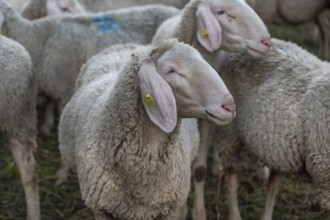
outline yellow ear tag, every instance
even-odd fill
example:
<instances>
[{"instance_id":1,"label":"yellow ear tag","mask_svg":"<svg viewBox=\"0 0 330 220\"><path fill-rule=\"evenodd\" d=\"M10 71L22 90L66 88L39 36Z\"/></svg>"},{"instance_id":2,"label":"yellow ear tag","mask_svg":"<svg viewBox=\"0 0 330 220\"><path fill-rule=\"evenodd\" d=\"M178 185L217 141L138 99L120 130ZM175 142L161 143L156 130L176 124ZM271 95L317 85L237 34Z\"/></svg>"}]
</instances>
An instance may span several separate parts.
<instances>
[{"instance_id":1,"label":"yellow ear tag","mask_svg":"<svg viewBox=\"0 0 330 220\"><path fill-rule=\"evenodd\" d=\"M149 94L146 94L145 99L145 101L148 107L149 106L150 107L155 106L155 102L154 99L151 94L147 93Z\"/></svg>"},{"instance_id":2,"label":"yellow ear tag","mask_svg":"<svg viewBox=\"0 0 330 220\"><path fill-rule=\"evenodd\" d=\"M201 34L202 38L204 38L208 36L208 31L205 27L203 30L202 28Z\"/></svg>"}]
</instances>

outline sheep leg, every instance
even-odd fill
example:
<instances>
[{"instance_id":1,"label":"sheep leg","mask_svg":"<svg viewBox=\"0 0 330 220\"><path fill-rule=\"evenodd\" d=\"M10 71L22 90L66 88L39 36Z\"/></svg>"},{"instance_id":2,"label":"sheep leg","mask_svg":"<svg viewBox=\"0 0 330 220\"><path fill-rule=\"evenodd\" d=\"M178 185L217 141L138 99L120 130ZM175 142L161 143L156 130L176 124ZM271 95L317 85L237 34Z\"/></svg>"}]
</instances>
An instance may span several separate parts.
<instances>
[{"instance_id":1,"label":"sheep leg","mask_svg":"<svg viewBox=\"0 0 330 220\"><path fill-rule=\"evenodd\" d=\"M268 183L267 184L267 196L266 201L265 208L262 215L261 220L272 220L272 216L273 210L275 204L275 200L278 187L281 181L281 175L271 172Z\"/></svg>"},{"instance_id":2,"label":"sheep leg","mask_svg":"<svg viewBox=\"0 0 330 220\"><path fill-rule=\"evenodd\" d=\"M270 176L270 174L271 172L269 167L264 165L259 162L257 162L257 166L256 170L258 178L266 185L268 183Z\"/></svg>"},{"instance_id":3,"label":"sheep leg","mask_svg":"<svg viewBox=\"0 0 330 220\"><path fill-rule=\"evenodd\" d=\"M106 212L96 209L93 210L93 211L95 219L96 220L117 220L117 218L114 218L111 214L107 214Z\"/></svg>"},{"instance_id":4,"label":"sheep leg","mask_svg":"<svg viewBox=\"0 0 330 220\"><path fill-rule=\"evenodd\" d=\"M226 196L228 201L229 215L228 219L231 220L241 220L240 212L239 211L238 202L237 197L238 199L237 192L238 186L237 173L233 171L229 171L225 173Z\"/></svg>"},{"instance_id":5,"label":"sheep leg","mask_svg":"<svg viewBox=\"0 0 330 220\"><path fill-rule=\"evenodd\" d=\"M22 183L24 189L27 206L27 220L40 220L40 207L39 192L37 172L37 165L34 157L33 152L37 147L35 140L16 135L12 135L9 140L11 152L17 165L19 170Z\"/></svg>"},{"instance_id":6,"label":"sheep leg","mask_svg":"<svg viewBox=\"0 0 330 220\"><path fill-rule=\"evenodd\" d=\"M176 213L176 219L179 220L184 220L186 219L187 211L187 205L185 204L177 208Z\"/></svg>"},{"instance_id":7,"label":"sheep leg","mask_svg":"<svg viewBox=\"0 0 330 220\"><path fill-rule=\"evenodd\" d=\"M56 173L56 179L55 186L58 186L68 181L68 175L70 168L68 164L61 158L60 160L60 164L59 168Z\"/></svg>"},{"instance_id":8,"label":"sheep leg","mask_svg":"<svg viewBox=\"0 0 330 220\"><path fill-rule=\"evenodd\" d=\"M199 120L200 143L198 151L198 154L193 163L193 177L195 193L194 199L194 203L192 212L192 216L194 220L202 220L206 219L206 215L204 201L204 190L205 180L207 169L207 155L209 146L209 142L208 142L211 129L211 125L207 121L203 120Z\"/></svg>"},{"instance_id":9,"label":"sheep leg","mask_svg":"<svg viewBox=\"0 0 330 220\"><path fill-rule=\"evenodd\" d=\"M327 29L327 19L325 15L323 14L322 14L318 16L315 21L317 26L319 30L320 40L320 56L322 59L329 60L330 58L330 54L329 49L330 51L329 42L330 35Z\"/></svg>"},{"instance_id":10,"label":"sheep leg","mask_svg":"<svg viewBox=\"0 0 330 220\"><path fill-rule=\"evenodd\" d=\"M56 102L54 99L50 99L50 101L48 100L46 104L45 116L44 117L44 122L40 129L41 133L46 135L49 136L50 136L51 132L51 128L54 127L55 123L55 117L54 119L55 110L55 106Z\"/></svg>"},{"instance_id":11,"label":"sheep leg","mask_svg":"<svg viewBox=\"0 0 330 220\"><path fill-rule=\"evenodd\" d=\"M60 161L60 165L59 168L56 173L56 179L55 186L58 186L68 181L68 178L70 167L61 157ZM66 102L62 101L60 105L60 115L61 115L65 106Z\"/></svg>"}]
</instances>

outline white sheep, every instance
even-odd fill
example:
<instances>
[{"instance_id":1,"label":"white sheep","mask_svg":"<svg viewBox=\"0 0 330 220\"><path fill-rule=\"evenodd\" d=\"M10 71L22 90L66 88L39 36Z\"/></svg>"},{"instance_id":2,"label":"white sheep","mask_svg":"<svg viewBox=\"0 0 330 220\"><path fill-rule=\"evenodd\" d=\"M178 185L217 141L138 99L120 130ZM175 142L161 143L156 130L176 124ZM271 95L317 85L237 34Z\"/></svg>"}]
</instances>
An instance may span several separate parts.
<instances>
[{"instance_id":1,"label":"white sheep","mask_svg":"<svg viewBox=\"0 0 330 220\"><path fill-rule=\"evenodd\" d=\"M330 47L329 49L330 34L329 30L327 26L327 21L326 15L322 14L323 11L330 8L328 0L270 0L266 1L262 0L246 0L251 6L266 23L289 24L301 24L309 22L314 21L318 28L320 36L320 57L323 59L330 59Z\"/></svg>"},{"instance_id":2,"label":"white sheep","mask_svg":"<svg viewBox=\"0 0 330 220\"><path fill-rule=\"evenodd\" d=\"M85 15L74 17L69 16L43 19L37 21L29 22L25 20L2 2L0 2L1 6L1 13L6 17L2 29L8 36L15 39L24 45L27 49L31 56L36 69L37 77L41 89L54 98L63 99L66 95L66 99L70 98L73 90L76 75L78 74L80 66L90 57L104 48L113 44L129 42L149 43L156 29L163 20L176 14L179 12L176 8L163 6L157 6L139 7L95 15Z\"/></svg>"},{"instance_id":3,"label":"white sheep","mask_svg":"<svg viewBox=\"0 0 330 220\"><path fill-rule=\"evenodd\" d=\"M259 58L263 57L269 50L271 43L271 39L267 29L258 15L243 0L192 0L183 10L181 15L171 18L164 22L158 29L153 39L153 42L158 42L165 38L178 37L179 41L187 43L198 49L203 56L215 69L219 69L220 58L220 49L236 52L248 53L254 57ZM198 156L194 162L193 166L195 197L194 196L193 218L199 220L206 219L204 203L204 182L206 175L208 144L210 129L210 123L200 120L201 143Z\"/></svg>"},{"instance_id":4,"label":"white sheep","mask_svg":"<svg viewBox=\"0 0 330 220\"><path fill-rule=\"evenodd\" d=\"M85 11L81 5L77 0L31 0L27 1L21 2L23 5L22 9L15 9L25 18L31 20L39 19L40 18L50 16L57 16L69 13L75 14L78 13L84 13ZM55 99L48 97L38 96L41 97L46 101L45 105L46 105L45 115L43 123L40 127L40 131L42 134L49 135L51 134L51 129L55 124L55 108L57 103Z\"/></svg>"},{"instance_id":5,"label":"white sheep","mask_svg":"<svg viewBox=\"0 0 330 220\"><path fill-rule=\"evenodd\" d=\"M274 39L272 48L269 54L259 61L244 55L237 55L233 54L224 56L220 71L220 75L234 96L237 107L237 117L229 126L217 127L213 139L215 152L213 169L220 173L224 172L226 180L236 183L236 188L230 188L236 196L237 180L238 153L242 146L249 152L274 171L271 177L269 187L268 206L263 213L262 220L271 220L277 185L280 179L276 173L283 174L290 177L301 175L305 175L310 178L317 191L321 207L328 211L328 219L330 219L330 108L330 64L322 61L294 44ZM238 215L232 216L228 219L241 219L237 208Z\"/></svg>"},{"instance_id":6,"label":"white sheep","mask_svg":"<svg viewBox=\"0 0 330 220\"><path fill-rule=\"evenodd\" d=\"M9 5L17 11L21 11L25 5L30 1L28 0L5 0Z\"/></svg>"},{"instance_id":7,"label":"white sheep","mask_svg":"<svg viewBox=\"0 0 330 220\"><path fill-rule=\"evenodd\" d=\"M76 0L31 0L18 12L21 12L22 16L30 20L38 19L44 17L58 15L60 15L68 13L76 14L77 13L84 13L85 11L82 5Z\"/></svg>"},{"instance_id":8,"label":"white sheep","mask_svg":"<svg viewBox=\"0 0 330 220\"><path fill-rule=\"evenodd\" d=\"M34 158L33 153L37 148L36 139L37 132L36 123L36 84L35 75L32 69L32 62L28 53L20 44L3 36L0 36L0 101L0 132L4 132L8 137L10 149L19 170L27 204L27 220L40 220L40 208L37 171L37 165Z\"/></svg>"},{"instance_id":9,"label":"white sheep","mask_svg":"<svg viewBox=\"0 0 330 220\"><path fill-rule=\"evenodd\" d=\"M82 4L86 11L95 12L117 9L127 7L135 6L139 5L156 4L161 4L173 6L179 8L183 8L185 5L189 0L119 0L121 1L115 0L100 0L96 1L86 0L80 0L78 1Z\"/></svg>"},{"instance_id":10,"label":"white sheep","mask_svg":"<svg viewBox=\"0 0 330 220\"><path fill-rule=\"evenodd\" d=\"M96 219L132 219L136 220L163 219L174 219L176 209L185 203L190 187L191 164L197 152L199 138L196 119L185 119L195 117L206 119L220 125L229 123L235 115L235 105L232 97L218 74L202 57L195 48L172 39L163 42L156 46L139 46L117 47L104 51L90 59L84 66L78 78L76 92L65 107L59 124L59 142L62 156L77 171L83 200L94 212Z\"/></svg>"}]
</instances>

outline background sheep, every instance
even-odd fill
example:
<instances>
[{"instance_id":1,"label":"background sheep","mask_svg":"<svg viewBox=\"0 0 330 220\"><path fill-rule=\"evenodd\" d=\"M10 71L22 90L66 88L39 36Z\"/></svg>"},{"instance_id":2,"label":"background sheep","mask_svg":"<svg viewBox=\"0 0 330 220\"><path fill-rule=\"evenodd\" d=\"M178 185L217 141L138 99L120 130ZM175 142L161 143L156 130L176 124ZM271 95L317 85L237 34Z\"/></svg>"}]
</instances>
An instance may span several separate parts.
<instances>
[{"instance_id":1,"label":"background sheep","mask_svg":"<svg viewBox=\"0 0 330 220\"><path fill-rule=\"evenodd\" d=\"M218 173L224 172L228 181L237 183L236 176L238 160L237 156L242 147L276 172L292 177L302 175L310 178L317 190L321 208L328 210L328 219L330 219L329 211L330 207L330 178L328 170L330 165L330 138L330 100L329 96L330 86L330 80L329 63L323 62L296 45L278 40L273 40L273 45L270 53L261 60L255 60L243 55L228 55L223 58L220 74L235 98L237 105L237 117L230 126L222 127L217 127L213 139L215 146L213 169ZM272 206L279 178L273 173L269 189L272 194L268 200L270 205ZM266 220L272 219L272 208L267 206L261 219ZM230 217L230 219L240 219L239 213ZM227 191L236 191L236 188L232 188ZM238 212L238 207L233 208Z\"/></svg>"},{"instance_id":2,"label":"background sheep","mask_svg":"<svg viewBox=\"0 0 330 220\"><path fill-rule=\"evenodd\" d=\"M215 69L219 69L220 58L220 48L231 51L248 53L256 58L261 58L268 52L271 44L268 31L261 19L244 1L223 0L203 1L193 0L184 8L182 14L169 19L162 24L157 31L152 42L158 42L166 38L177 37L181 41L190 44L199 50L203 56ZM204 182L206 175L208 144L210 129L210 124L205 121L200 121L201 143L198 156L194 162L193 167L195 196L194 198L193 219L206 219L204 204Z\"/></svg>"},{"instance_id":3,"label":"background sheep","mask_svg":"<svg viewBox=\"0 0 330 220\"><path fill-rule=\"evenodd\" d=\"M100 0L96 1L84 0L79 0L87 11L94 12L98 12L107 10L111 10L121 8L134 6L139 5L155 4L159 4L170 5L179 8L183 8L184 6L189 0L123 0L119 1L115 0Z\"/></svg>"},{"instance_id":4,"label":"background sheep","mask_svg":"<svg viewBox=\"0 0 330 220\"><path fill-rule=\"evenodd\" d=\"M131 42L147 43L150 42L155 31L162 21L178 13L178 10L173 7L165 6L150 6L125 9L97 15L83 15L74 17L70 16L53 17L46 19L41 19L31 22L24 19L18 14L1 1L1 13L3 13L5 18L2 29L8 37L15 39L26 47L30 54L36 70L37 78L40 89L50 96L61 100L62 106L72 95L75 79L79 71L80 67L87 59L107 46L118 43Z\"/></svg>"},{"instance_id":5,"label":"background sheep","mask_svg":"<svg viewBox=\"0 0 330 220\"><path fill-rule=\"evenodd\" d=\"M151 4L162 4L172 6L179 8L183 8L184 6L189 0L144 0L134 1L130 0L122 1L100 0L96 1L84 0L80 1L76 0L31 0L21 9L18 10L23 12L22 13L23 16L29 19L35 19L51 15L56 15L66 13L74 13L95 12L102 12L122 8L135 6L139 6Z\"/></svg>"},{"instance_id":6,"label":"background sheep","mask_svg":"<svg viewBox=\"0 0 330 220\"><path fill-rule=\"evenodd\" d=\"M175 215L175 209L184 204L189 190L191 171L191 163L196 154L199 141L196 120L182 118L200 117L220 125L228 123L234 118L235 105L233 99L219 76L194 48L175 40L163 41L159 46L136 46L134 51L130 47L118 53L118 47L114 50L100 53L87 62L79 76L81 86L66 106L61 117L59 129L60 150L65 160L75 168L79 179L82 196L86 203L94 212L97 219L173 219ZM95 72L97 77L93 80L90 78ZM87 80L83 79L87 74Z\"/></svg>"},{"instance_id":7,"label":"background sheep","mask_svg":"<svg viewBox=\"0 0 330 220\"><path fill-rule=\"evenodd\" d=\"M22 16L30 20L38 19L43 17L50 16L59 15L67 13L73 13L71 14L80 13L84 13L85 11L81 4L76 0L31 0L18 12L21 12Z\"/></svg>"},{"instance_id":8,"label":"background sheep","mask_svg":"<svg viewBox=\"0 0 330 220\"><path fill-rule=\"evenodd\" d=\"M30 1L26 0L6 0L7 3L13 8L17 11L21 11L25 5Z\"/></svg>"},{"instance_id":9,"label":"background sheep","mask_svg":"<svg viewBox=\"0 0 330 220\"><path fill-rule=\"evenodd\" d=\"M329 47L330 35L327 25L327 20L326 16L321 14L324 10L329 9L329 1L325 0L295 0L297 1L289 0L271 0L267 1L261 0L246 0L251 6L266 23L291 24L300 24L305 23L310 21L314 21L318 28L320 35L320 57L324 59L330 59Z\"/></svg>"},{"instance_id":10,"label":"background sheep","mask_svg":"<svg viewBox=\"0 0 330 220\"><path fill-rule=\"evenodd\" d=\"M0 107L0 132L3 132L7 135L11 152L19 169L21 179L25 194L27 209L27 220L40 220L40 215L39 194L37 176L37 165L34 158L33 151L37 149L36 138L36 105L35 101L36 97L36 89L35 76L32 70L32 63L28 53L20 44L7 38L0 36L0 98L1 102Z\"/></svg>"}]
</instances>

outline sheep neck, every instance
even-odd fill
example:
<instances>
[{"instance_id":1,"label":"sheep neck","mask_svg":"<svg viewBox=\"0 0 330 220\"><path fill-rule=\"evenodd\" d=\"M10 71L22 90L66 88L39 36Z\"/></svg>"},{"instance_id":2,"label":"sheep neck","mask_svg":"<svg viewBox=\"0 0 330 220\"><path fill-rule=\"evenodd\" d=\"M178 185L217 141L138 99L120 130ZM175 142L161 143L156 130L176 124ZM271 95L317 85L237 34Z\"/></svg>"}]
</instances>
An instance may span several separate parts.
<instances>
[{"instance_id":1,"label":"sheep neck","mask_svg":"<svg viewBox=\"0 0 330 220\"><path fill-rule=\"evenodd\" d=\"M138 163L145 164L145 160L161 160L165 163L170 156L171 151L170 147L172 142L175 142L178 137L176 130L170 134L166 134L151 122L145 110L141 100L139 84L137 76L137 67L132 72L132 67L124 69L125 70L120 73L121 75L114 87L113 92L109 98L109 106L112 106L107 115L111 116L110 120L115 122L110 125L113 134L109 137L112 144L111 149L114 161L117 163L122 160L126 160L130 155Z\"/></svg>"}]
</instances>

